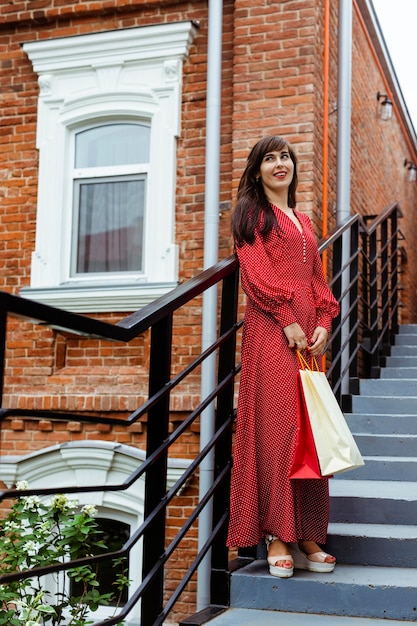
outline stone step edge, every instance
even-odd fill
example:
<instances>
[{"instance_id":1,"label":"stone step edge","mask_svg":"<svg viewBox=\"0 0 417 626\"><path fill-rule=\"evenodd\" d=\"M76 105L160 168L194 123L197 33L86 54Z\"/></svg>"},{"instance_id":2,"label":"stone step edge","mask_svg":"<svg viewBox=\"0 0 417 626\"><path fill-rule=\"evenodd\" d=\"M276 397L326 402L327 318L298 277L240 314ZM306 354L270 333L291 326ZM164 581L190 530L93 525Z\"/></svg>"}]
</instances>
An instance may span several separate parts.
<instances>
[{"instance_id":1,"label":"stone step edge","mask_svg":"<svg viewBox=\"0 0 417 626\"><path fill-rule=\"evenodd\" d=\"M389 400L393 399L398 400L413 400L417 399L417 395L382 395L378 394L376 395L372 395L360 393L360 394L352 396L353 398L357 398L370 399L374 401L375 399L382 400ZM394 419L397 413L393 413L392 416ZM377 379L383 381L385 379ZM394 382L398 383L398 379Z\"/></svg>"},{"instance_id":2,"label":"stone step edge","mask_svg":"<svg viewBox=\"0 0 417 626\"><path fill-rule=\"evenodd\" d=\"M413 440L417 438L417 429L415 433L403 432L397 429L393 431L392 429L388 432L368 430L358 430L351 424L350 430L354 437L369 437L377 439L380 438L391 438L392 440L396 439Z\"/></svg>"},{"instance_id":3,"label":"stone step edge","mask_svg":"<svg viewBox=\"0 0 417 626\"><path fill-rule=\"evenodd\" d=\"M373 461L378 462L387 462L392 463L390 462L401 463L413 463L417 462L417 456L404 457L406 456L389 456L383 455L379 456L371 455L367 456L363 455L364 463Z\"/></svg>"},{"instance_id":4,"label":"stone step edge","mask_svg":"<svg viewBox=\"0 0 417 626\"><path fill-rule=\"evenodd\" d=\"M295 576L284 581L293 584L309 582L326 585L330 583L332 587L339 586L358 586L388 588L398 588L417 589L417 568L342 564L338 564L332 574L325 574L296 570ZM251 577L264 578L271 582L273 578L269 575L266 559L257 559L233 573L232 579L236 580L242 577Z\"/></svg>"},{"instance_id":5,"label":"stone step edge","mask_svg":"<svg viewBox=\"0 0 417 626\"><path fill-rule=\"evenodd\" d=\"M403 418L412 418L417 416L411 413L369 413L353 411L354 412L349 412L345 411L344 414L346 417L363 418L389 419L397 420ZM352 397L361 397L356 395Z\"/></svg>"},{"instance_id":6,"label":"stone step edge","mask_svg":"<svg viewBox=\"0 0 417 626\"><path fill-rule=\"evenodd\" d=\"M339 497L362 498L373 499L382 501L387 500L404 500L412 502L417 500L417 484L413 481L361 480L338 477L340 478L329 480L330 497ZM345 477L349 476L346 472Z\"/></svg>"},{"instance_id":7,"label":"stone step edge","mask_svg":"<svg viewBox=\"0 0 417 626\"><path fill-rule=\"evenodd\" d=\"M328 535L332 535L367 538L402 539L412 539L417 540L417 525L402 525L384 524L350 523L330 522L328 528Z\"/></svg>"},{"instance_id":8,"label":"stone step edge","mask_svg":"<svg viewBox=\"0 0 417 626\"><path fill-rule=\"evenodd\" d=\"M231 607L227 609L219 615L215 617L208 622L209 626L277 626L278 623L281 626L334 626L336 620L338 626L404 626L405 621L360 617L340 616L311 613L304 613L256 609L244 609ZM179 625L196 624L197 622L184 621Z\"/></svg>"}]
</instances>

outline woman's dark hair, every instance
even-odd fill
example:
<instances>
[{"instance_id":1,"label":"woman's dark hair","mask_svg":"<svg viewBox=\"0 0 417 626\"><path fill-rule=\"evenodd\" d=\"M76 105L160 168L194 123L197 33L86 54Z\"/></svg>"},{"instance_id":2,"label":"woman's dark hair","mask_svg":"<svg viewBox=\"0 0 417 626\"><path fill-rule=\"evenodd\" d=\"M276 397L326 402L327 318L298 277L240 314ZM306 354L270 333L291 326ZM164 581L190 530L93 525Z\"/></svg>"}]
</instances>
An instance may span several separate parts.
<instances>
[{"instance_id":1,"label":"woman's dark hair","mask_svg":"<svg viewBox=\"0 0 417 626\"><path fill-rule=\"evenodd\" d=\"M254 240L254 233L262 215L260 234L265 237L274 227L278 227L277 220L264 191L262 183L258 176L263 159L266 154L273 151L281 151L286 148L294 165L294 174L288 190L288 206L292 208L296 207L296 190L298 182L297 171L297 158L290 144L283 138L279 136L269 136L260 140L252 148L247 160L246 166L239 183L236 206L232 216L231 228L233 236L237 245L247 242L251 244Z\"/></svg>"}]
</instances>

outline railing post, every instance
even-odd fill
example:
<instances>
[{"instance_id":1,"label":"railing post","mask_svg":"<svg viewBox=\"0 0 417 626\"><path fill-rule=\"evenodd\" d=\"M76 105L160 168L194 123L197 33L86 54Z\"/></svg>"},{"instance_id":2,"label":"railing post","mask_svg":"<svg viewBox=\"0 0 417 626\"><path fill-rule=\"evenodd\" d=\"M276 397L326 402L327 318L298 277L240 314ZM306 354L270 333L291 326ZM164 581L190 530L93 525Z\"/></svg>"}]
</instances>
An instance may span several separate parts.
<instances>
[{"instance_id":1,"label":"railing post","mask_svg":"<svg viewBox=\"0 0 417 626\"><path fill-rule=\"evenodd\" d=\"M389 227L388 218L382 222L381 227L380 241L381 251L381 256L380 263L381 267L380 278L381 318L382 322L381 326L382 330L382 336L380 340L380 350L382 350L384 355L387 347L389 347L389 317L390 313L389 272L389 252L390 248L389 239Z\"/></svg>"},{"instance_id":2,"label":"railing post","mask_svg":"<svg viewBox=\"0 0 417 626\"><path fill-rule=\"evenodd\" d=\"M165 386L170 379L172 344L172 329L173 317L171 313L153 325L151 331L150 363L149 368L149 397L153 395ZM166 495L167 465L167 449L146 472L145 485L144 510L144 520L148 518ZM145 531L143 537L143 579L164 554L165 544L166 509L164 509L152 522ZM149 409L147 424L147 458L164 442L168 435L169 417L169 394L165 394L156 404ZM163 596L164 572L162 566L143 593L141 609L141 626L152 626L163 608Z\"/></svg>"},{"instance_id":3,"label":"railing post","mask_svg":"<svg viewBox=\"0 0 417 626\"><path fill-rule=\"evenodd\" d=\"M370 329L370 371L368 372L368 376L373 376L375 370L379 365L378 336L378 256L377 235L377 231L373 230L370 235L369 248L369 261L370 265L369 272L370 285L369 287Z\"/></svg>"},{"instance_id":4,"label":"railing post","mask_svg":"<svg viewBox=\"0 0 417 626\"><path fill-rule=\"evenodd\" d=\"M391 220L391 230L390 269L391 278L390 281L391 318L390 333L390 344L392 343L394 335L398 332L398 305L399 301L398 292L398 217L398 207L392 213L390 218Z\"/></svg>"},{"instance_id":5,"label":"railing post","mask_svg":"<svg viewBox=\"0 0 417 626\"><path fill-rule=\"evenodd\" d=\"M234 405L235 378L234 373L229 383L220 393L218 397L216 416L216 433L227 421L231 421L229 427L215 445L215 479L226 466L231 467L232 445L232 433ZM230 592L230 575L228 569L228 549L226 548L227 524L225 524L213 543L211 557L211 581L210 590L211 604L225 606L229 604ZM235 271L223 280L221 310L220 336L236 325L238 302L239 269L237 264ZM229 375L234 372L236 356L236 332L219 348L218 382L219 384ZM215 493L213 499L213 527L214 529L229 508L230 494L230 471L227 480L224 480Z\"/></svg>"},{"instance_id":6,"label":"railing post","mask_svg":"<svg viewBox=\"0 0 417 626\"><path fill-rule=\"evenodd\" d=\"M332 374L333 390L339 402L342 394L340 383L341 373L341 359L342 329L341 325L342 317L342 312L332 321L332 341L331 345L332 363ZM342 293L342 282L343 234L337 237L334 243L332 259L332 273L334 278L332 286L333 295L340 304ZM338 385L334 385L336 381L340 381Z\"/></svg>"},{"instance_id":7,"label":"railing post","mask_svg":"<svg viewBox=\"0 0 417 626\"><path fill-rule=\"evenodd\" d=\"M357 384L358 376L358 354L357 350L358 340L358 287L359 265L359 221L357 221L351 226L350 247L350 256L351 260L350 269L350 286L349 301L350 305L349 324L349 368L350 390L352 394L352 385L356 384L357 386L354 392L358 392Z\"/></svg>"}]
</instances>

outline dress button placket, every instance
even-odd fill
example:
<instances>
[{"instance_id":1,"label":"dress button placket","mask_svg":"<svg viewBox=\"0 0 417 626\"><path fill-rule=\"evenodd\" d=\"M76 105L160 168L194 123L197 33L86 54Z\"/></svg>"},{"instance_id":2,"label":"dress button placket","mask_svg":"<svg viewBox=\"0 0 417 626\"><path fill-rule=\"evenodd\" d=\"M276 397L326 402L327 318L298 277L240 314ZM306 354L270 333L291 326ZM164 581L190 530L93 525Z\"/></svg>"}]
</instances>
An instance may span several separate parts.
<instances>
[{"instance_id":1,"label":"dress button placket","mask_svg":"<svg viewBox=\"0 0 417 626\"><path fill-rule=\"evenodd\" d=\"M302 249L303 263L306 263L306 241L304 233L302 233L303 248Z\"/></svg>"}]
</instances>

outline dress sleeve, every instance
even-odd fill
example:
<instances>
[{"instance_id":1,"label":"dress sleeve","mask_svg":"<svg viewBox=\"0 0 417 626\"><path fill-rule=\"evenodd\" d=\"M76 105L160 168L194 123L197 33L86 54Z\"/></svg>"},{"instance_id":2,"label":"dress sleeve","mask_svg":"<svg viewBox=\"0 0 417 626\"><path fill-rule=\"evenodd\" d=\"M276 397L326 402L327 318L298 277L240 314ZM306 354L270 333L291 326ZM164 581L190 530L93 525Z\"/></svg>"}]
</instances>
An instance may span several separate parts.
<instances>
[{"instance_id":1,"label":"dress sleeve","mask_svg":"<svg viewBox=\"0 0 417 626\"><path fill-rule=\"evenodd\" d=\"M263 310L271 314L283 328L297 321L291 304L294 292L287 281L279 275L277 268L273 266L265 248L264 242L256 230L254 244L244 243L236 248L240 266L242 287L246 294Z\"/></svg>"}]
</instances>

